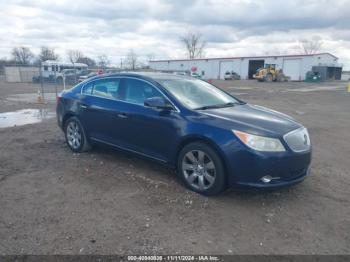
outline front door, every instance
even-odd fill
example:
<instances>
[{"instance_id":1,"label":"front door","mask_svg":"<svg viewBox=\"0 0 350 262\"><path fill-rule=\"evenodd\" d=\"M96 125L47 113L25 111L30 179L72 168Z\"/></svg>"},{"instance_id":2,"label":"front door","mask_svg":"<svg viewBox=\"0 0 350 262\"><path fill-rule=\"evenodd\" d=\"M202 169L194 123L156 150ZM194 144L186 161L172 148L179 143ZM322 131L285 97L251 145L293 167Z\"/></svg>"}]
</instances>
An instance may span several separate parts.
<instances>
[{"instance_id":1,"label":"front door","mask_svg":"<svg viewBox=\"0 0 350 262\"><path fill-rule=\"evenodd\" d=\"M180 130L177 125L180 122L178 113L175 109L166 111L144 106L145 99L153 97L162 97L166 99L162 93L156 88L146 81L133 78L124 78L122 83L121 100L125 102L120 107L120 112L124 115L123 124L118 127L122 142L124 147L137 152L163 161L167 161L169 150L170 152L173 139L178 136L176 134Z\"/></svg>"}]
</instances>

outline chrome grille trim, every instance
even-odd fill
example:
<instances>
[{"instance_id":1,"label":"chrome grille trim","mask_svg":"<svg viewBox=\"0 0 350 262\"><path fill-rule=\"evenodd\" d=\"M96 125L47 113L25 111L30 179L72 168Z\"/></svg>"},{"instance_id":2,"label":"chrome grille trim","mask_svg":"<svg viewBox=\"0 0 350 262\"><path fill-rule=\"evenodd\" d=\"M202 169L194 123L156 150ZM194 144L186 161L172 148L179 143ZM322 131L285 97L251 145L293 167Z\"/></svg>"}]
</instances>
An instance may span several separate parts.
<instances>
[{"instance_id":1,"label":"chrome grille trim","mask_svg":"<svg viewBox=\"0 0 350 262\"><path fill-rule=\"evenodd\" d=\"M284 141L286 142L290 149L294 152L304 152L310 150L311 144L310 137L308 131L305 127L301 127L288 133L283 136Z\"/></svg>"}]
</instances>

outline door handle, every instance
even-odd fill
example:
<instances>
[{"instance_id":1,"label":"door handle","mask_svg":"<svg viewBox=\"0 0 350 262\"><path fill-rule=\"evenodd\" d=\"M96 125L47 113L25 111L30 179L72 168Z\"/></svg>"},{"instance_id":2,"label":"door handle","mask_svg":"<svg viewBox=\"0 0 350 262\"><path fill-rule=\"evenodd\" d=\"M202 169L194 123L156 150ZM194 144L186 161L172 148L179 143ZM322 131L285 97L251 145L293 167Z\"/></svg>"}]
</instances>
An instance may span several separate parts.
<instances>
[{"instance_id":1,"label":"door handle","mask_svg":"<svg viewBox=\"0 0 350 262\"><path fill-rule=\"evenodd\" d=\"M89 107L87 105L81 104L80 103L80 108L87 109Z\"/></svg>"},{"instance_id":2,"label":"door handle","mask_svg":"<svg viewBox=\"0 0 350 262\"><path fill-rule=\"evenodd\" d=\"M128 118L127 114L123 113L119 113L116 115L120 118Z\"/></svg>"}]
</instances>

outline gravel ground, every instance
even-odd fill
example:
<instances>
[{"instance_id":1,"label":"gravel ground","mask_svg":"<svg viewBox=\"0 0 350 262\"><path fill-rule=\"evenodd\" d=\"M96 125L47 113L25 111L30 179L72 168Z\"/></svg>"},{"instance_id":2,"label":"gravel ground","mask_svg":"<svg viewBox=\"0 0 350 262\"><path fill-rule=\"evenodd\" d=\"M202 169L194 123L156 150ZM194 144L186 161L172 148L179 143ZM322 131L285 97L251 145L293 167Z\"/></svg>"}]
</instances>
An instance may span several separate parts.
<instances>
[{"instance_id":1,"label":"gravel ground","mask_svg":"<svg viewBox=\"0 0 350 262\"><path fill-rule=\"evenodd\" d=\"M83 154L73 154L65 144L63 134L57 126L55 118L47 119L41 123L0 129L0 255L11 254L254 254L350 254L350 173L349 169L350 141L350 93L346 93L346 83L342 82L314 84L298 83L258 83L254 81L215 81L217 85L250 103L269 107L292 116L309 128L314 149L311 175L302 183L291 188L269 192L243 192L232 189L218 196L209 198L187 191L172 172L154 163L123 153L100 147ZM0 87L0 112L42 107L32 102L20 99L15 95L32 93L34 98L39 86L28 84L8 84L1 82ZM54 112L54 102L50 100L44 107ZM54 93L53 87L46 87L46 92Z\"/></svg>"}]
</instances>

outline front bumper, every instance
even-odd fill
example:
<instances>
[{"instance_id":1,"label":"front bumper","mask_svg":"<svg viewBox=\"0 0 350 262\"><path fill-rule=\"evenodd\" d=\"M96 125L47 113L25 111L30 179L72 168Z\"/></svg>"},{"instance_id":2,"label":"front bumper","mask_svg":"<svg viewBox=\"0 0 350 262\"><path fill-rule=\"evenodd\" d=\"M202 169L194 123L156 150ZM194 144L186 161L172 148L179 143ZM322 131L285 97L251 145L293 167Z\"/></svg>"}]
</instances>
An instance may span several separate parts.
<instances>
[{"instance_id":1,"label":"front bumper","mask_svg":"<svg viewBox=\"0 0 350 262\"><path fill-rule=\"evenodd\" d=\"M226 157L226 164L228 176L228 186L239 186L259 188L276 188L290 186L298 183L302 181L309 175L312 153L311 147L307 152L296 153L288 149L286 152L274 153L260 152L249 149L242 145L231 145L226 148L231 148L225 153ZM268 176L274 178L268 183L262 181L263 176ZM235 147L235 151L231 149Z\"/></svg>"},{"instance_id":2,"label":"front bumper","mask_svg":"<svg viewBox=\"0 0 350 262\"><path fill-rule=\"evenodd\" d=\"M252 78L253 77L255 79L263 79L263 76L261 76L257 74L253 74Z\"/></svg>"},{"instance_id":3,"label":"front bumper","mask_svg":"<svg viewBox=\"0 0 350 262\"><path fill-rule=\"evenodd\" d=\"M236 182L235 186L244 188L273 189L288 187L299 183L303 181L310 173L310 168L308 168L298 175L292 178L288 179L275 179L268 183L265 183L261 181L253 183L251 182Z\"/></svg>"}]
</instances>

